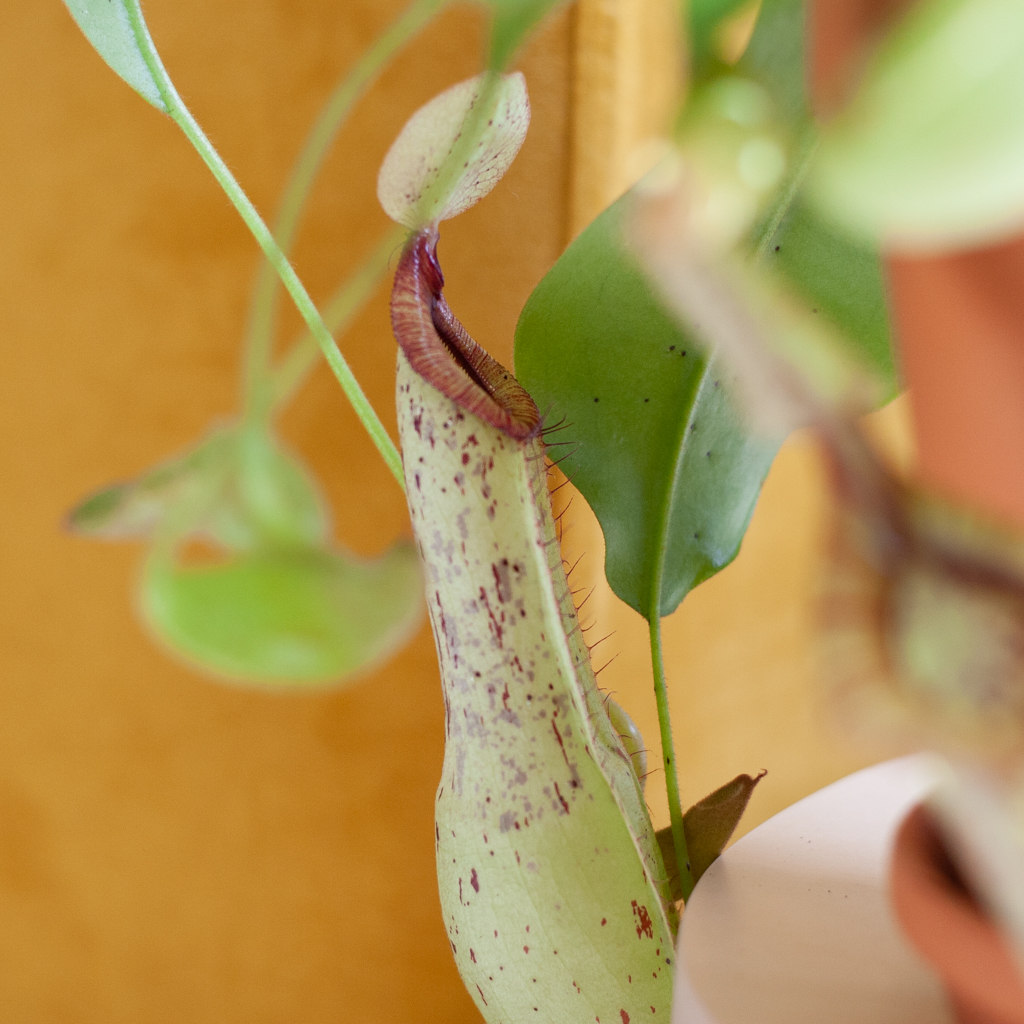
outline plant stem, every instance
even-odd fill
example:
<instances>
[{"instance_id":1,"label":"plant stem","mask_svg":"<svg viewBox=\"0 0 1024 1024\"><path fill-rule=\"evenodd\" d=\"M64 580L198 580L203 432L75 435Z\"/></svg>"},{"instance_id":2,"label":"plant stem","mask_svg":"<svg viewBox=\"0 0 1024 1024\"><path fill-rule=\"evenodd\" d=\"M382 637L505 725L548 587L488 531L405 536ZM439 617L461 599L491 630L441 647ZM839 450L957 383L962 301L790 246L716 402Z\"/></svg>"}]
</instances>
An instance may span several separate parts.
<instances>
[{"instance_id":1,"label":"plant stem","mask_svg":"<svg viewBox=\"0 0 1024 1024\"><path fill-rule=\"evenodd\" d=\"M680 886L684 901L688 900L694 886L683 821L683 813L679 795L679 786L663 660L661 632L661 617L656 606L651 612L649 622L654 683L667 788L672 836L680 875Z\"/></svg>"},{"instance_id":2,"label":"plant stem","mask_svg":"<svg viewBox=\"0 0 1024 1024\"><path fill-rule=\"evenodd\" d=\"M323 315L324 322L334 336L344 332L352 319L373 293L388 267L390 258L405 239L407 232L401 226L396 226L385 235L360 266L341 286L326 306ZM319 345L311 333L307 331L280 360L270 376L269 397L270 411L279 409L293 396L315 364L320 354Z\"/></svg>"},{"instance_id":3,"label":"plant stem","mask_svg":"<svg viewBox=\"0 0 1024 1024\"><path fill-rule=\"evenodd\" d=\"M254 206L178 95L159 57L144 21L137 0L125 0L125 7L139 49L157 84L170 116L184 132L236 208L285 286L332 369L342 388L398 483L404 489L401 456L355 378L305 288Z\"/></svg>"},{"instance_id":4,"label":"plant stem","mask_svg":"<svg viewBox=\"0 0 1024 1024\"><path fill-rule=\"evenodd\" d=\"M274 236L284 254L289 252L299 225L304 205L322 162L353 106L388 62L433 16L448 0L415 0L402 15L386 29L362 56L355 66L335 88L322 110L308 136L286 186L275 226ZM266 394L272 386L268 378L273 346L273 331L278 276L272 262L268 260L262 263L253 296L246 342L245 389L246 416L251 419L266 417L275 401Z\"/></svg>"}]
</instances>

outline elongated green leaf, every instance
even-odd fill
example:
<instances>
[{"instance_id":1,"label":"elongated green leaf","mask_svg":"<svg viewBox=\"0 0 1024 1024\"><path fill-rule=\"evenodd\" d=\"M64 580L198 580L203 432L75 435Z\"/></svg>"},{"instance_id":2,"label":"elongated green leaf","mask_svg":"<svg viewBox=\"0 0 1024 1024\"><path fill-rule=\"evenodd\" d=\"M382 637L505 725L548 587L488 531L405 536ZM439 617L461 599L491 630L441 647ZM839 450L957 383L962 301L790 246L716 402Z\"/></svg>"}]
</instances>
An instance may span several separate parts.
<instances>
[{"instance_id":1,"label":"elongated green leaf","mask_svg":"<svg viewBox=\"0 0 1024 1024\"><path fill-rule=\"evenodd\" d=\"M534 292L523 311L516 331L516 371L552 426L564 420L566 427L555 438L571 442L561 466L593 508L605 533L607 578L615 593L646 618L652 610L669 615L693 587L725 566L736 554L777 445L748 437L729 399L720 371L661 305L621 240L621 227L628 200L610 207L576 240Z\"/></svg>"},{"instance_id":2,"label":"elongated green leaf","mask_svg":"<svg viewBox=\"0 0 1024 1024\"><path fill-rule=\"evenodd\" d=\"M117 74L157 109L168 112L157 84L135 40L127 9L130 3L137 9L137 0L63 0L70 13L98 53Z\"/></svg>"},{"instance_id":3,"label":"elongated green leaf","mask_svg":"<svg viewBox=\"0 0 1024 1024\"><path fill-rule=\"evenodd\" d=\"M1017 0L930 0L917 4L878 54L847 111L832 124L824 135L807 184L820 209L863 235L900 249L929 250L974 245L1016 233L1024 224L1024 59L1024 6Z\"/></svg>"},{"instance_id":4,"label":"elongated green leaf","mask_svg":"<svg viewBox=\"0 0 1024 1024\"><path fill-rule=\"evenodd\" d=\"M260 551L214 565L186 567L153 560L147 567L142 585L142 610L147 621L164 644L187 660L230 679L275 686L316 685L339 682L383 659L408 639L421 617L420 579L417 556L411 544L400 544L376 561L364 562L319 550Z\"/></svg>"},{"instance_id":5,"label":"elongated green leaf","mask_svg":"<svg viewBox=\"0 0 1024 1024\"><path fill-rule=\"evenodd\" d=\"M565 0L481 0L494 11L493 17L489 61L492 68L500 70L507 66L515 52L532 29L550 12L562 4Z\"/></svg>"},{"instance_id":6,"label":"elongated green leaf","mask_svg":"<svg viewBox=\"0 0 1024 1024\"><path fill-rule=\"evenodd\" d=\"M516 371L552 424L564 419L567 427L556 437L574 442L561 465L595 510L606 537L606 574L615 593L642 614L672 612L688 591L734 558L777 444L751 436L725 393L724 374L656 297L624 246L621 233L628 197L604 213L573 243L528 300L516 332ZM753 39L738 68L697 90L682 121L684 158L706 181L715 215L703 218L719 238L730 238L760 200L746 160L756 146L759 153L786 133L777 110L798 127L806 114L801 65L804 6L802 0L765 0ZM801 306L839 333L882 377L885 398L896 388L883 280L877 253L812 212L789 183L749 238L750 250L761 249L765 268L776 271Z\"/></svg>"}]
</instances>

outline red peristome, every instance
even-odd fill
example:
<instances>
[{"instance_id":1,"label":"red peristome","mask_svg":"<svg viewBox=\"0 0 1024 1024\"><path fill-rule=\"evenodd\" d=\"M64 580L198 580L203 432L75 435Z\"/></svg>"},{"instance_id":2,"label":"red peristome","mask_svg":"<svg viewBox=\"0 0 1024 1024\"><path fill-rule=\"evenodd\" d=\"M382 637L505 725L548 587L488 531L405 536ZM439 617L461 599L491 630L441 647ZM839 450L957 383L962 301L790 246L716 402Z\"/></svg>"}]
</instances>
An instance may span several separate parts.
<instances>
[{"instance_id":1,"label":"red peristome","mask_svg":"<svg viewBox=\"0 0 1024 1024\"><path fill-rule=\"evenodd\" d=\"M436 258L437 228L430 228L413 235L403 252L396 272L391 303L391 315L394 334L413 370L458 405L516 440L527 441L540 433L541 419L536 405L514 376L474 341L452 312L443 295L444 278Z\"/></svg>"}]
</instances>

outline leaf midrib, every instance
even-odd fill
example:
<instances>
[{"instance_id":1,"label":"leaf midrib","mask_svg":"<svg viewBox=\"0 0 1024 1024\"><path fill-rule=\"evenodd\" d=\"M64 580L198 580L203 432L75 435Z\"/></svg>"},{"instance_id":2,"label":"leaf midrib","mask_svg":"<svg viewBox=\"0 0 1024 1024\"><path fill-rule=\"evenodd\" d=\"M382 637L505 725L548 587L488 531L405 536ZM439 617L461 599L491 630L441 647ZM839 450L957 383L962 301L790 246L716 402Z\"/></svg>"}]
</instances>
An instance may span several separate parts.
<instances>
[{"instance_id":1,"label":"leaf midrib","mask_svg":"<svg viewBox=\"0 0 1024 1024\"><path fill-rule=\"evenodd\" d=\"M671 473L668 477L659 510L660 514L655 535L656 543L656 559L648 602L647 617L650 621L656 615L659 619L662 614L662 592L665 567L667 556L669 527L672 519L678 482L688 448L687 438L700 399L710 375L710 369L713 355L706 359L697 387L693 390L686 418L680 418L681 427L674 440L675 456Z\"/></svg>"}]
</instances>

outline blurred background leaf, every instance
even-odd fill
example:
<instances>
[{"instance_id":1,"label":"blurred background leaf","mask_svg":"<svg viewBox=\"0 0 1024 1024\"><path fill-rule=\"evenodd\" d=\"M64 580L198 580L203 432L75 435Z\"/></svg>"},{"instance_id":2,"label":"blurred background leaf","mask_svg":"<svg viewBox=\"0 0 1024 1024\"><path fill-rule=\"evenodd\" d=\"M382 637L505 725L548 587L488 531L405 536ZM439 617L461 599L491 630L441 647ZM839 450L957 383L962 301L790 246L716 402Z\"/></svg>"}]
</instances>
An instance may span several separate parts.
<instances>
[{"instance_id":1,"label":"blurred background leaf","mask_svg":"<svg viewBox=\"0 0 1024 1024\"><path fill-rule=\"evenodd\" d=\"M218 428L192 449L157 466L129 482L112 485L85 499L68 514L69 527L83 535L109 539L150 538L161 535L165 543L193 535L203 536L231 550L248 550L263 546L314 546L326 543L329 531L327 512L316 481L297 457L285 450L269 431L258 428L231 427Z\"/></svg>"},{"instance_id":2,"label":"blurred background leaf","mask_svg":"<svg viewBox=\"0 0 1024 1024\"><path fill-rule=\"evenodd\" d=\"M142 612L158 637L175 652L201 668L235 680L278 686L337 683L374 665L404 644L419 625L422 605L418 557L412 544L400 543L378 559L365 561L318 549L258 551L212 565L183 566L156 557L147 564L142 581Z\"/></svg>"},{"instance_id":3,"label":"blurred background leaf","mask_svg":"<svg viewBox=\"0 0 1024 1024\"><path fill-rule=\"evenodd\" d=\"M230 439L235 452L224 478L220 500L210 515L210 533L227 547L244 550L262 547L281 548L325 545L329 536L329 525L326 507L315 479L298 458L285 450L269 431L258 429L239 429Z\"/></svg>"},{"instance_id":4,"label":"blurred background leaf","mask_svg":"<svg viewBox=\"0 0 1024 1024\"><path fill-rule=\"evenodd\" d=\"M112 486L85 500L68 516L71 527L83 534L111 539L147 538L154 544L141 584L142 614L161 641L198 668L239 681L261 684L325 684L344 680L396 651L411 635L419 621L422 589L416 554L408 544L397 545L378 559L359 560L331 548L327 509L315 480L300 460L263 428L231 426L217 429L196 448L149 471L133 482ZM202 565L180 564L180 555L195 540L214 545L214 563Z\"/></svg>"},{"instance_id":5,"label":"blurred background leaf","mask_svg":"<svg viewBox=\"0 0 1024 1024\"><path fill-rule=\"evenodd\" d=\"M1015 0L931 0L915 5L872 61L848 108L826 129L809 178L810 193L821 210L865 237L904 249L923 251L973 245L1014 234L1024 223L1024 118L1024 6Z\"/></svg>"}]
</instances>

